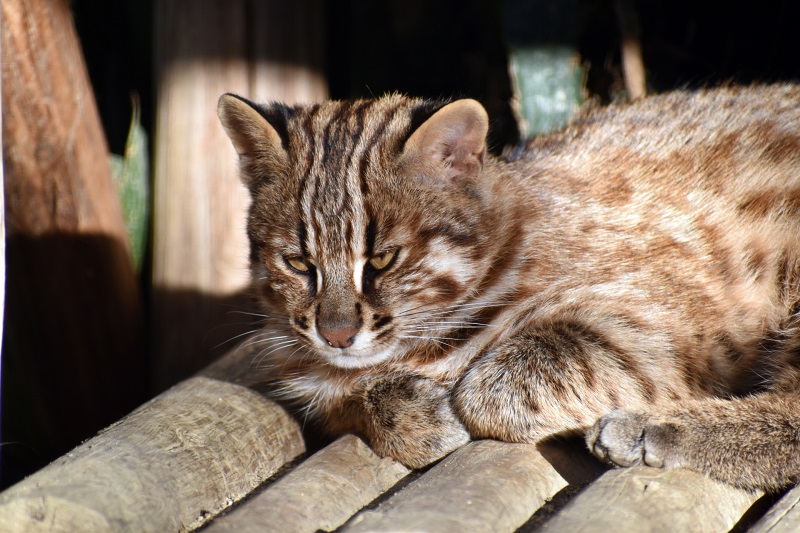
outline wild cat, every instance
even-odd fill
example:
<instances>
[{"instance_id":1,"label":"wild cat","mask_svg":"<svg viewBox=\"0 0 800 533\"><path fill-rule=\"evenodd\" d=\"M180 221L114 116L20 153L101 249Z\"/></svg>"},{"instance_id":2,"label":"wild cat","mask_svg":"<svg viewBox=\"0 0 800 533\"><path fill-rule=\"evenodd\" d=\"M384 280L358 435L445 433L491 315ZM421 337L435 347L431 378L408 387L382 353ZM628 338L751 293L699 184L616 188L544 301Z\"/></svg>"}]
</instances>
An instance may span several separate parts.
<instances>
[{"instance_id":1,"label":"wild cat","mask_svg":"<svg viewBox=\"0 0 800 533\"><path fill-rule=\"evenodd\" d=\"M788 85L678 92L588 112L563 131L536 138L515 161L487 154L488 113L475 100L436 102L394 95L371 100L329 102L307 106L259 105L231 94L220 97L218 114L240 157L242 178L252 196L248 227L254 288L265 313L262 355L281 394L318 419L330 433L356 432L379 453L418 468L476 437L531 443L552 435L583 433L593 454L618 465L646 464L665 468L688 467L740 487L774 490L800 481L800 88Z\"/></svg>"}]
</instances>

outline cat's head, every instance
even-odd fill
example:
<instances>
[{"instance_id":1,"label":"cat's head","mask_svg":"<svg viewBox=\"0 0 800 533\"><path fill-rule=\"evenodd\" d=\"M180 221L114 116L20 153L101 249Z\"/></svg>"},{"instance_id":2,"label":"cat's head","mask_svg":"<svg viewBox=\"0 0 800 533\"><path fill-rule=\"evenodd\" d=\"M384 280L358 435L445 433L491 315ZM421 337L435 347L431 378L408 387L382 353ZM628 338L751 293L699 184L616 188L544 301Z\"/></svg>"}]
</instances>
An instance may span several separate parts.
<instances>
[{"instance_id":1,"label":"cat's head","mask_svg":"<svg viewBox=\"0 0 800 533\"><path fill-rule=\"evenodd\" d=\"M479 266L488 238L480 226L493 223L487 219L487 190L481 178L486 150L487 113L475 100L460 100L447 104L394 96L373 100L330 102L319 105L288 107L280 104L258 105L234 95L222 95L218 108L219 116L240 157L242 179L253 196L248 222L254 288L271 314L284 316L304 345L304 355L342 368L358 368L372 365L426 344L448 342L442 339L455 325L447 323L475 290L483 268Z\"/></svg>"}]
</instances>

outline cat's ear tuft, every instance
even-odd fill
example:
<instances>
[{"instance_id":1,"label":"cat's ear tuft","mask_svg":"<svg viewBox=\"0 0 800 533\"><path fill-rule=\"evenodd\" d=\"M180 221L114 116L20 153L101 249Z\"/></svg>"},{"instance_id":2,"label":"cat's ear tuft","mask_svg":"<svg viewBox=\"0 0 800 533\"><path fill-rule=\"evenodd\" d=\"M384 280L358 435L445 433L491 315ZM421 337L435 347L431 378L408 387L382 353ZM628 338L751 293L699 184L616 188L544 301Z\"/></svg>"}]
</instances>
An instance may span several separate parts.
<instances>
[{"instance_id":1,"label":"cat's ear tuft","mask_svg":"<svg viewBox=\"0 0 800 533\"><path fill-rule=\"evenodd\" d=\"M488 130L488 115L481 104L471 99L461 99L446 105L434 113L415 130L406 142L400 159L401 165L407 173L424 180L460 184L474 180L481 172L486 151L486 137Z\"/></svg>"},{"instance_id":2,"label":"cat's ear tuft","mask_svg":"<svg viewBox=\"0 0 800 533\"><path fill-rule=\"evenodd\" d=\"M252 186L256 180L266 175L283 171L288 165L286 125L290 109L280 104L274 104L270 107L263 107L231 93L222 95L219 99L217 109L219 118L236 151L239 155L242 164L241 175L246 185Z\"/></svg>"}]
</instances>

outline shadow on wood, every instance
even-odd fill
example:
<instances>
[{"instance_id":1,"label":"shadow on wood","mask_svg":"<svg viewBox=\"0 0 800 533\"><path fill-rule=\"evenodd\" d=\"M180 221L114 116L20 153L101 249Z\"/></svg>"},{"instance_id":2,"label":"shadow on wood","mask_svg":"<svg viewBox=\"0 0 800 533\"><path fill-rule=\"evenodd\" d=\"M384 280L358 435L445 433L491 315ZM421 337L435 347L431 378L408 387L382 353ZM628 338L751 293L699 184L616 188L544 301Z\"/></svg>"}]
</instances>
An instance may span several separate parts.
<instances>
[{"instance_id":1,"label":"shadow on wood","mask_svg":"<svg viewBox=\"0 0 800 533\"><path fill-rule=\"evenodd\" d=\"M7 244L7 271L8 277L3 355L3 439L3 482L7 483L41 466L128 412L147 398L144 333L137 286L133 277L119 275L131 269L128 252L117 239L104 235L54 233L38 236L10 235Z\"/></svg>"}]
</instances>

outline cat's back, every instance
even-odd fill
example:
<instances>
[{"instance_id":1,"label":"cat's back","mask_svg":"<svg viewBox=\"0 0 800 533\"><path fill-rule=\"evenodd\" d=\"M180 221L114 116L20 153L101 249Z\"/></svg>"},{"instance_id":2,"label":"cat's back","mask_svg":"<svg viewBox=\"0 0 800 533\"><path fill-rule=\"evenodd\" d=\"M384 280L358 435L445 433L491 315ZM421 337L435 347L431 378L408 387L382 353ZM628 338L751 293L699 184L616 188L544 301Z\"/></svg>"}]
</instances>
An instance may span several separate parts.
<instances>
[{"instance_id":1,"label":"cat's back","mask_svg":"<svg viewBox=\"0 0 800 533\"><path fill-rule=\"evenodd\" d=\"M698 91L678 91L648 98L626 105L614 105L586 112L564 131L532 140L525 154L529 174L547 176L553 185L562 179L580 189L592 191L598 199L623 204L636 189L655 199L679 198L690 201L693 196L701 206L711 196L739 199L756 191L787 188L800 191L800 85L782 85L720 88Z\"/></svg>"},{"instance_id":2,"label":"cat's back","mask_svg":"<svg viewBox=\"0 0 800 533\"><path fill-rule=\"evenodd\" d=\"M529 258L537 270L530 279L548 279L547 294L574 292L576 301L628 298L625 305L645 317L652 315L657 302L663 305L674 332L688 331L687 323L698 321L697 332L728 323L756 338L765 323L777 322L796 303L800 260L800 88L788 84L672 93L588 112L564 131L534 139L521 159L513 164L530 197L531 211L540 215L529 218Z\"/></svg>"}]
</instances>

